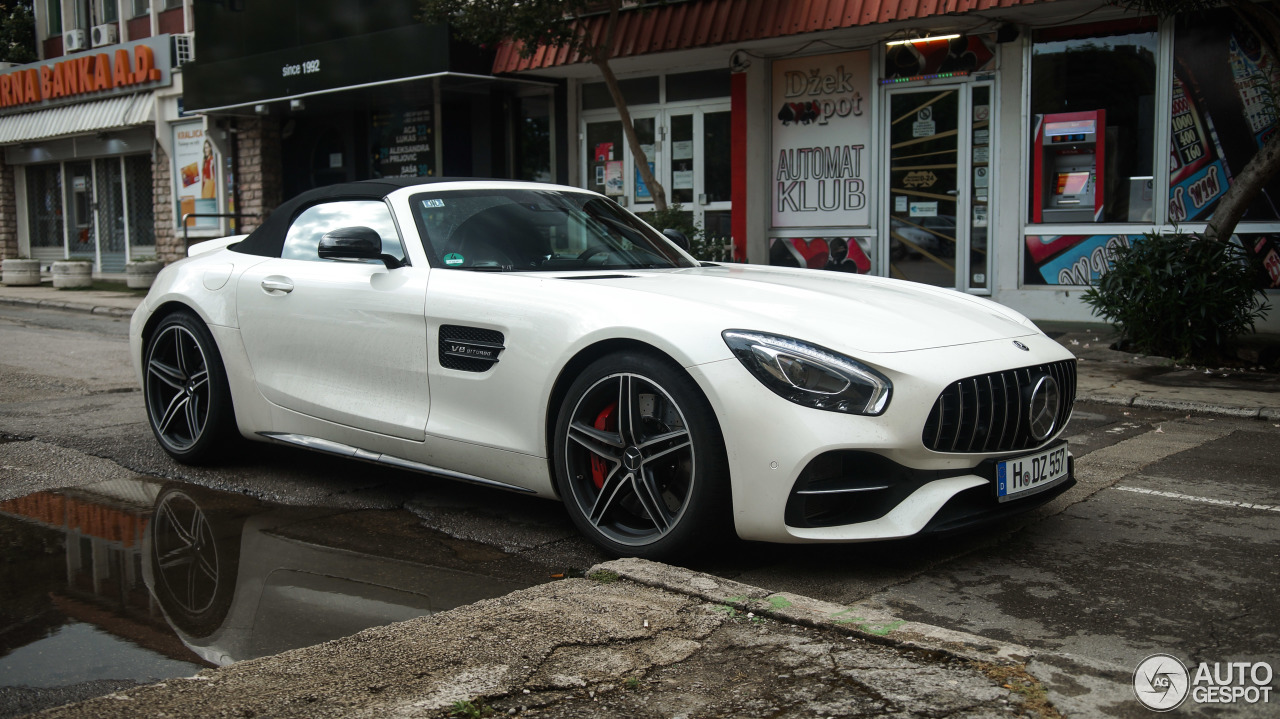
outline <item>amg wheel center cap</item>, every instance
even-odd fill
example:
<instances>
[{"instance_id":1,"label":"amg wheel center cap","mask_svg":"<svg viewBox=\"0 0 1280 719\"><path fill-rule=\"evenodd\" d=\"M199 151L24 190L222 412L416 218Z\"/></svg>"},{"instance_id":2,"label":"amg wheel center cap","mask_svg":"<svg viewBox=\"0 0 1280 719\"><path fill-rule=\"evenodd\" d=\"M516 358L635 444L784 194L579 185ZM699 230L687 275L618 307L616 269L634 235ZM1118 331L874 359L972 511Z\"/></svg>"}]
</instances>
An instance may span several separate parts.
<instances>
[{"instance_id":1,"label":"amg wheel center cap","mask_svg":"<svg viewBox=\"0 0 1280 719\"><path fill-rule=\"evenodd\" d=\"M1028 404L1028 422L1031 435L1037 441L1042 441L1051 435L1056 427L1057 417L1060 406L1060 392L1058 384L1054 378L1048 375L1043 375L1037 382L1032 390Z\"/></svg>"},{"instance_id":2,"label":"amg wheel center cap","mask_svg":"<svg viewBox=\"0 0 1280 719\"><path fill-rule=\"evenodd\" d=\"M638 448L633 446L626 449L623 454L623 463L628 471L635 471L641 467L643 463L643 456L641 452Z\"/></svg>"}]
</instances>

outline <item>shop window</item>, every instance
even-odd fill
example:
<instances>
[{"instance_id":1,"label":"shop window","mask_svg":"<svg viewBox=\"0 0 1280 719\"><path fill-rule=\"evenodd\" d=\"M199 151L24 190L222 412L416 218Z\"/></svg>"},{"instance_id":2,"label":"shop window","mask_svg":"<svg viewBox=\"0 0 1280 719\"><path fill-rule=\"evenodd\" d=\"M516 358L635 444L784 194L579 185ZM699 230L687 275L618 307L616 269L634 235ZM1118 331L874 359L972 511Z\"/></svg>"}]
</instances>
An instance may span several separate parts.
<instances>
[{"instance_id":1,"label":"shop window","mask_svg":"<svg viewBox=\"0 0 1280 719\"><path fill-rule=\"evenodd\" d=\"M1031 72L1031 128L1033 165L1030 214L1033 222L1054 223L1105 222L1149 222L1153 220L1152 182L1155 153L1154 139L1156 68L1158 37L1154 18L1131 21L1039 31L1034 38Z\"/></svg>"},{"instance_id":2,"label":"shop window","mask_svg":"<svg viewBox=\"0 0 1280 719\"><path fill-rule=\"evenodd\" d=\"M624 98L629 105L655 104L659 102L659 78L655 76L620 80L618 84ZM607 109L614 109L615 105L607 86L603 81L594 83L584 83L581 88L582 110Z\"/></svg>"},{"instance_id":3,"label":"shop window","mask_svg":"<svg viewBox=\"0 0 1280 719\"><path fill-rule=\"evenodd\" d=\"M704 127L704 160L706 164L704 179L704 188L706 203L731 201L731 123L730 112L706 112L703 117Z\"/></svg>"},{"instance_id":4,"label":"shop window","mask_svg":"<svg viewBox=\"0 0 1280 719\"><path fill-rule=\"evenodd\" d=\"M517 167L517 179L545 182L553 182L551 162L551 141L552 113L550 96L538 96L518 98L517 126L515 130L515 152Z\"/></svg>"},{"instance_id":5,"label":"shop window","mask_svg":"<svg viewBox=\"0 0 1280 719\"><path fill-rule=\"evenodd\" d=\"M666 102L674 102L727 97L730 93L730 73L727 69L666 75Z\"/></svg>"},{"instance_id":6,"label":"shop window","mask_svg":"<svg viewBox=\"0 0 1280 719\"><path fill-rule=\"evenodd\" d=\"M1171 117L1171 155L1169 193L1169 220L1175 222L1207 220L1232 181L1277 129L1277 109L1270 92L1280 84L1280 58L1272 58L1253 30L1229 10L1178 15L1174 33L1174 63ZM1246 221L1274 221L1280 218L1280 178L1272 178L1241 218Z\"/></svg>"}]
</instances>

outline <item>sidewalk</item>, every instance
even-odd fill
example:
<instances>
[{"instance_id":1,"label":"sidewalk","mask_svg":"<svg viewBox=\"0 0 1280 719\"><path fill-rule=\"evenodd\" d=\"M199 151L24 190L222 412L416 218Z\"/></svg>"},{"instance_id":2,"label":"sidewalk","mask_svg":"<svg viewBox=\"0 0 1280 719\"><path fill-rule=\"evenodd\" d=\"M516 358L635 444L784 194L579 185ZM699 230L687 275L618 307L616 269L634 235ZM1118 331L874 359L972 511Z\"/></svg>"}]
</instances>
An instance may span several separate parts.
<instances>
[{"instance_id":1,"label":"sidewalk","mask_svg":"<svg viewBox=\"0 0 1280 719\"><path fill-rule=\"evenodd\" d=\"M17 286L11 287L0 284L0 304L25 305L49 309L58 309L93 313L128 318L141 302L142 296L123 292L92 290L58 290L47 284L36 286Z\"/></svg>"},{"instance_id":2,"label":"sidewalk","mask_svg":"<svg viewBox=\"0 0 1280 719\"><path fill-rule=\"evenodd\" d=\"M1273 421L1280 420L1280 374L1196 367L1179 367L1166 358L1140 356L1108 349L1118 338L1108 325L1101 324L1046 322L1040 326L1078 358L1078 398L1083 401L1155 409L1198 412L1237 417L1250 417ZM94 313L127 318L141 302L142 296L122 292L89 290L73 291L58 290L46 285L35 287L8 287L0 284L0 304L15 304ZM1260 335L1249 338L1249 344L1263 356L1280 352L1280 335Z\"/></svg>"},{"instance_id":3,"label":"sidewalk","mask_svg":"<svg viewBox=\"0 0 1280 719\"><path fill-rule=\"evenodd\" d=\"M1127 670L1085 664L1064 655L1042 656L1027 648L895 619L875 607L835 605L791 594L771 594L756 587L643 560L618 560L593 567L587 578L560 581L307 648L235 664L46 711L47 719L95 719L190 716L359 717L535 716L542 717L662 717L1011 716L1058 717L1058 708L1090 715L1134 706ZM1049 679L1046 684L1027 673L1030 667Z\"/></svg>"}]
</instances>

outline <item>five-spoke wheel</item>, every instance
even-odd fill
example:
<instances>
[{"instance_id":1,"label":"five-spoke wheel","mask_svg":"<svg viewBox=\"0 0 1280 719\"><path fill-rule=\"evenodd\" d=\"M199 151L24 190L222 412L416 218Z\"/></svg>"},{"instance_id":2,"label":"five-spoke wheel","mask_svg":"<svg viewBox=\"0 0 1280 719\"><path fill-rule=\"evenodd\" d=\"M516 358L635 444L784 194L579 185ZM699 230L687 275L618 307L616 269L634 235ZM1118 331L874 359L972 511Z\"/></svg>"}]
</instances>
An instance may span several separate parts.
<instances>
[{"instance_id":1,"label":"five-spoke wheel","mask_svg":"<svg viewBox=\"0 0 1280 719\"><path fill-rule=\"evenodd\" d=\"M695 531L720 532L722 508L728 503L727 463L717 423L706 400L691 379L679 368L649 355L621 354L607 356L588 367L570 388L562 406L556 433L556 472L560 490L574 520L586 534L612 554L649 557L666 556L690 548Z\"/></svg>"},{"instance_id":2,"label":"five-spoke wheel","mask_svg":"<svg viewBox=\"0 0 1280 719\"><path fill-rule=\"evenodd\" d=\"M151 334L146 350L144 385L147 412L152 429L163 448L178 460L193 463L210 459L231 415L230 401L222 366L211 336L199 320L185 313L175 313L164 318Z\"/></svg>"},{"instance_id":3,"label":"five-spoke wheel","mask_svg":"<svg viewBox=\"0 0 1280 719\"><path fill-rule=\"evenodd\" d=\"M183 631L196 636L207 636L225 620L234 589L239 553L239 529L243 522L217 513L210 515L198 490L182 488L166 488L157 498L153 517L149 527L152 589L172 624Z\"/></svg>"}]
</instances>

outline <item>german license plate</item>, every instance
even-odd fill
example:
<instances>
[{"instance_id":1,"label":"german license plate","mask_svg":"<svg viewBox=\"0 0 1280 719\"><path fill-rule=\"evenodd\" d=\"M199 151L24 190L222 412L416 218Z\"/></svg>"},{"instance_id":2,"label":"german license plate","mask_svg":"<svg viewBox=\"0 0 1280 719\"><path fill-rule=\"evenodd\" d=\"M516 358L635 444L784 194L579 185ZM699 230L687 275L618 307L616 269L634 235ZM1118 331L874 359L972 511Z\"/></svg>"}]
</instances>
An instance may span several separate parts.
<instances>
[{"instance_id":1,"label":"german license plate","mask_svg":"<svg viewBox=\"0 0 1280 719\"><path fill-rule=\"evenodd\" d=\"M1069 476L1067 446L1062 445L1039 452L997 463L997 496L999 501L1008 501L1049 487Z\"/></svg>"}]
</instances>

